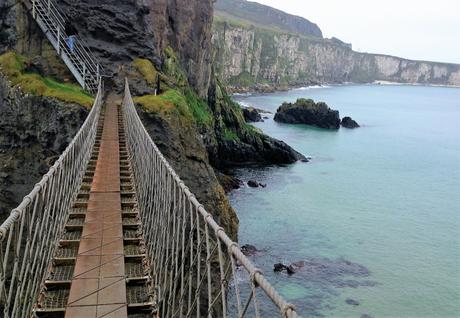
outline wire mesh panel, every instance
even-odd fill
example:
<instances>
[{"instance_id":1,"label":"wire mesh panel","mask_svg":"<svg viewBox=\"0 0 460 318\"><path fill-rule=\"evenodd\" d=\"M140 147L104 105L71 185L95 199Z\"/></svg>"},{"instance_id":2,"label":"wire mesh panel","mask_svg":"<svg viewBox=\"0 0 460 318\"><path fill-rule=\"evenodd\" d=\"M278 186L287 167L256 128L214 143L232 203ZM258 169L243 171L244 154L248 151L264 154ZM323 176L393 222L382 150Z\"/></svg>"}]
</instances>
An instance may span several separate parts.
<instances>
[{"instance_id":1,"label":"wire mesh panel","mask_svg":"<svg viewBox=\"0 0 460 318\"><path fill-rule=\"evenodd\" d=\"M29 317L38 294L48 271L49 264L57 245L57 240L63 232L72 201L76 198L86 167L91 155L91 151L96 137L97 125L100 114L102 99L102 89L101 84L92 109L85 122L71 143L49 171L20 204L0 227L0 317Z\"/></svg>"},{"instance_id":2,"label":"wire mesh panel","mask_svg":"<svg viewBox=\"0 0 460 318\"><path fill-rule=\"evenodd\" d=\"M233 242L198 201L173 170L154 143L140 120L131 97L127 80L122 110L130 159L134 176L135 185L138 196L140 212L152 276L155 284L158 303L159 317L258 317L265 316L297 317L294 306L286 302L268 282L260 271L243 255L237 243Z\"/></svg>"}]
</instances>

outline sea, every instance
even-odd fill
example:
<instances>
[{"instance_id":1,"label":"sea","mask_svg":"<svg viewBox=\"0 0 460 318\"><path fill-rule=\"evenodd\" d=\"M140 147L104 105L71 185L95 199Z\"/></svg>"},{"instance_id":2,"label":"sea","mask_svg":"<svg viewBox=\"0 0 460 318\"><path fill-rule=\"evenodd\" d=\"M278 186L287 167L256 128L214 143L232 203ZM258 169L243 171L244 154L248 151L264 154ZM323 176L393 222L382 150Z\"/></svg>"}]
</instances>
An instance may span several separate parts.
<instances>
[{"instance_id":1,"label":"sea","mask_svg":"<svg viewBox=\"0 0 460 318\"><path fill-rule=\"evenodd\" d=\"M286 300L294 303L301 317L460 317L460 88L396 85L343 85L308 87L277 93L233 96L242 105L266 110L265 121L253 124L268 135L284 141L312 160L308 163L300 162L292 165L244 168L235 171L236 176L245 181L253 179L268 186L264 188L244 187L231 193L229 197L240 219L239 245L252 244L259 250L251 259ZM299 97L325 102L333 109L339 110L342 117L350 116L362 126L357 129L326 130L309 126L277 123L273 119L275 111L284 102L294 102ZM297 265L295 274L273 272L274 263ZM279 315L272 311L273 318Z\"/></svg>"}]
</instances>

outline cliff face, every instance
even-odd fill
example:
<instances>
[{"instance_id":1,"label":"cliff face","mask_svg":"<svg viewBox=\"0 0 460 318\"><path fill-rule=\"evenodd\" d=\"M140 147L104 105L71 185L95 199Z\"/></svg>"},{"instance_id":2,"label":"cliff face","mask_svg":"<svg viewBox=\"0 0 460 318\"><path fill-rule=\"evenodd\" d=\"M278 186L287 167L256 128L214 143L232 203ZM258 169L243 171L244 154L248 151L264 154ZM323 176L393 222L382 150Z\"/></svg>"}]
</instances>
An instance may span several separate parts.
<instances>
[{"instance_id":1,"label":"cliff face","mask_svg":"<svg viewBox=\"0 0 460 318\"><path fill-rule=\"evenodd\" d=\"M191 85L201 97L206 98L211 75L211 28L213 12L212 0L102 0L97 2L89 0L64 0L58 2L60 8L66 15L72 25L94 53L99 57L103 65L117 74L120 70L120 66L139 57L146 58L154 62L158 68L162 67L164 48L171 47L177 53Z\"/></svg>"},{"instance_id":2,"label":"cliff face","mask_svg":"<svg viewBox=\"0 0 460 318\"><path fill-rule=\"evenodd\" d=\"M84 121L88 112L83 106L72 104L64 104L52 99L25 95L17 88L12 88L8 80L0 75L0 222L8 215L10 211L18 205L26 194L30 192L33 186L54 162L70 142Z\"/></svg>"},{"instance_id":3,"label":"cliff face","mask_svg":"<svg viewBox=\"0 0 460 318\"><path fill-rule=\"evenodd\" d=\"M215 20L213 41L216 54L218 74L229 84L236 87L250 87L257 83L277 86L300 85L319 83L338 83L349 82L366 83L380 80L397 82L460 86L460 65L454 64L414 61L390 56L355 52L347 45L335 40L308 38L301 35L275 31L228 20L224 21Z\"/></svg>"}]
</instances>

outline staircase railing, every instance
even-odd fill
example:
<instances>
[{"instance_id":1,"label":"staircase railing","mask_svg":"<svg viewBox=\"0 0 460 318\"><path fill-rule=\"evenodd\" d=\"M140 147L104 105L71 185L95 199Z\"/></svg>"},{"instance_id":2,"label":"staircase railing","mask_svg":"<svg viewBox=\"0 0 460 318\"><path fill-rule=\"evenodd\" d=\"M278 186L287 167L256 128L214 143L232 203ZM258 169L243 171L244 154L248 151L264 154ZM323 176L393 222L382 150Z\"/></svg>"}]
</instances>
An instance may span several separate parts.
<instances>
[{"instance_id":1,"label":"staircase railing","mask_svg":"<svg viewBox=\"0 0 460 318\"><path fill-rule=\"evenodd\" d=\"M294 307L283 299L261 273L241 251L237 244L232 241L179 178L152 140L138 116L130 92L127 79L122 111L129 155L139 202L140 213L147 250L150 259L151 273L154 283L157 288L156 294L160 317L261 317L273 317L277 314L282 317L297 317Z\"/></svg>"},{"instance_id":2,"label":"staircase railing","mask_svg":"<svg viewBox=\"0 0 460 318\"><path fill-rule=\"evenodd\" d=\"M85 89L94 94L97 93L99 83L103 72L100 64L77 34L66 34L66 21L53 0L23 0L25 5L35 20L50 42L69 69L79 84Z\"/></svg>"},{"instance_id":3,"label":"staircase railing","mask_svg":"<svg viewBox=\"0 0 460 318\"><path fill-rule=\"evenodd\" d=\"M49 271L49 265L66 222L72 202L77 196L96 137L98 120L101 112L102 96L102 89L100 84L92 110L76 136L49 171L20 204L0 227L0 317L19 317L23 318L30 317L39 292Z\"/></svg>"}]
</instances>

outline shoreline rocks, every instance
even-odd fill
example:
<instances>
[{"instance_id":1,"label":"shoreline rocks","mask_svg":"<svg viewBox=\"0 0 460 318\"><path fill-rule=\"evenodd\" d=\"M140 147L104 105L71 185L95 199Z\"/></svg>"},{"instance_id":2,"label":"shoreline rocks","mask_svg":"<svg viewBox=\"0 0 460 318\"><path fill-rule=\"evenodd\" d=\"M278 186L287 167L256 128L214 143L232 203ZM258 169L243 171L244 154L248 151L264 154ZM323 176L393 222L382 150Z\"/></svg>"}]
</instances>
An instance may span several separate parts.
<instances>
[{"instance_id":1,"label":"shoreline rocks","mask_svg":"<svg viewBox=\"0 0 460 318\"><path fill-rule=\"evenodd\" d=\"M258 110L252 107L246 107L241 109L243 109L243 114L246 122L262 122L263 120Z\"/></svg>"},{"instance_id":2,"label":"shoreline rocks","mask_svg":"<svg viewBox=\"0 0 460 318\"><path fill-rule=\"evenodd\" d=\"M247 183L247 184L249 187L256 188L260 187L264 188L268 185L266 184L260 183L254 180L249 180Z\"/></svg>"},{"instance_id":3,"label":"shoreline rocks","mask_svg":"<svg viewBox=\"0 0 460 318\"><path fill-rule=\"evenodd\" d=\"M244 255L247 256L252 256L256 254L256 253L260 251L253 245L249 244L244 244L246 245L241 246L241 250Z\"/></svg>"},{"instance_id":4,"label":"shoreline rocks","mask_svg":"<svg viewBox=\"0 0 460 318\"><path fill-rule=\"evenodd\" d=\"M341 121L339 116L339 112L330 108L326 103L322 102L315 103L312 99L299 98L295 103L283 103L278 109L275 115L274 120L278 122L292 124L303 124L334 130L339 129Z\"/></svg>"},{"instance_id":5,"label":"shoreline rocks","mask_svg":"<svg viewBox=\"0 0 460 318\"><path fill-rule=\"evenodd\" d=\"M288 266L284 264L280 263L276 263L275 265L274 263L274 272L281 272L285 270L287 273L287 274L291 275L295 273L296 272L293 266L291 265Z\"/></svg>"},{"instance_id":6,"label":"shoreline rocks","mask_svg":"<svg viewBox=\"0 0 460 318\"><path fill-rule=\"evenodd\" d=\"M226 194L230 193L232 191L240 188L244 183L239 179L235 177L219 172L217 172L216 175L219 182L223 188Z\"/></svg>"}]
</instances>

